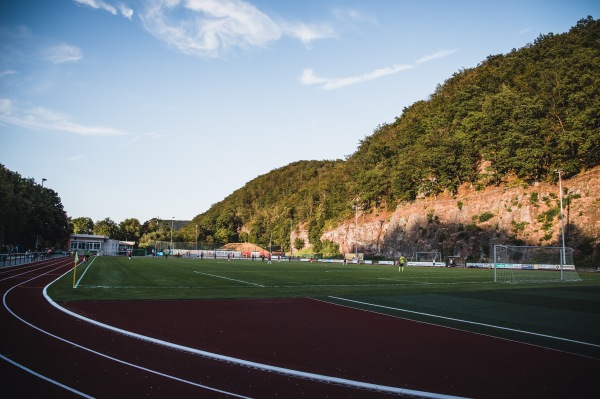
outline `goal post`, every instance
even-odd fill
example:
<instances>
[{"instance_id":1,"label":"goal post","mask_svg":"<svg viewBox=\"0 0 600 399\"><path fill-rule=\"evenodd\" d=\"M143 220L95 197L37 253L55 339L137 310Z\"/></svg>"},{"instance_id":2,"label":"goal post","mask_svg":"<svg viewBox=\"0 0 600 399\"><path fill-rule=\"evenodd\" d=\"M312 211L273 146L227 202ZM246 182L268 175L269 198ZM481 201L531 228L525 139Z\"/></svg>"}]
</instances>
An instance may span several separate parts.
<instances>
[{"instance_id":1,"label":"goal post","mask_svg":"<svg viewBox=\"0 0 600 399\"><path fill-rule=\"evenodd\" d=\"M573 260L573 249L568 247L526 246L498 245L494 245L494 282L521 283L531 283L565 281L582 281L577 272Z\"/></svg>"}]
</instances>

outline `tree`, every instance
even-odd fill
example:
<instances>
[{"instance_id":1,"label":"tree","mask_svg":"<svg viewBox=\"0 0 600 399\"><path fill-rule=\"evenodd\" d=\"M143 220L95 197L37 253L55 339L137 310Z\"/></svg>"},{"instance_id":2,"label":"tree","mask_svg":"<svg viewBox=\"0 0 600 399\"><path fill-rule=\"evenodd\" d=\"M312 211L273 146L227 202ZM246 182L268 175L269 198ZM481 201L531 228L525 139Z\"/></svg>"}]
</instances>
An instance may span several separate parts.
<instances>
[{"instance_id":1,"label":"tree","mask_svg":"<svg viewBox=\"0 0 600 399\"><path fill-rule=\"evenodd\" d=\"M91 218L87 217L79 217L71 220L72 232L75 234L93 234L94 228L94 224Z\"/></svg>"},{"instance_id":2,"label":"tree","mask_svg":"<svg viewBox=\"0 0 600 399\"><path fill-rule=\"evenodd\" d=\"M94 226L94 234L97 235L106 236L112 238L118 237L119 233L119 228L116 223L108 217L101 221L97 221Z\"/></svg>"},{"instance_id":3,"label":"tree","mask_svg":"<svg viewBox=\"0 0 600 399\"><path fill-rule=\"evenodd\" d=\"M11 171L0 164L0 247L7 245L19 246L19 250L50 247L65 247L68 238L70 229L67 216L60 199L55 191L37 184L33 179L22 178L19 174Z\"/></svg>"},{"instance_id":4,"label":"tree","mask_svg":"<svg viewBox=\"0 0 600 399\"><path fill-rule=\"evenodd\" d=\"M126 241L133 241L138 242L141 236L141 232L142 226L138 219L134 218L130 218L123 221L119 224L119 238Z\"/></svg>"},{"instance_id":5,"label":"tree","mask_svg":"<svg viewBox=\"0 0 600 399\"><path fill-rule=\"evenodd\" d=\"M296 237L294 240L294 247L298 250L304 249L305 243L304 239L300 238L301 237Z\"/></svg>"}]
</instances>

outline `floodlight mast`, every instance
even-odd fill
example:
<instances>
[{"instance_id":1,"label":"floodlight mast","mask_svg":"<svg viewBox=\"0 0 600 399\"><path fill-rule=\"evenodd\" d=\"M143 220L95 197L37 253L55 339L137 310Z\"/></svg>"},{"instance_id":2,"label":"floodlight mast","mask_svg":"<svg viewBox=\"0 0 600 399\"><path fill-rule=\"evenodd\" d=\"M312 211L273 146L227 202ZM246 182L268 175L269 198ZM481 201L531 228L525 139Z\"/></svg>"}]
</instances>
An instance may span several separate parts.
<instances>
[{"instance_id":1,"label":"floodlight mast","mask_svg":"<svg viewBox=\"0 0 600 399\"><path fill-rule=\"evenodd\" d=\"M559 198L560 210L561 226L562 246L560 270L561 276L561 282L563 279L563 266L566 260L565 246L564 225L563 202L562 182L561 175L564 170L555 170L556 173L558 173L559 181Z\"/></svg>"},{"instance_id":2,"label":"floodlight mast","mask_svg":"<svg viewBox=\"0 0 600 399\"><path fill-rule=\"evenodd\" d=\"M357 264L359 264L358 255L358 212L359 206L360 205L356 204L352 206L355 210L355 259Z\"/></svg>"}]
</instances>

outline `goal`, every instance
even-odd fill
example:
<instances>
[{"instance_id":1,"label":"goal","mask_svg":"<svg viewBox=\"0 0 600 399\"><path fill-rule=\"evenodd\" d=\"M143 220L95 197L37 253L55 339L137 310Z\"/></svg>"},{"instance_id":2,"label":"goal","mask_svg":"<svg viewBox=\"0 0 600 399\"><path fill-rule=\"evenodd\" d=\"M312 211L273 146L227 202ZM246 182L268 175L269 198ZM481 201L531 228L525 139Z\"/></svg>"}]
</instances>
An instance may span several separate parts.
<instances>
[{"instance_id":1,"label":"goal","mask_svg":"<svg viewBox=\"0 0 600 399\"><path fill-rule=\"evenodd\" d=\"M420 262L434 262L439 261L441 260L441 256L440 252L436 251L430 251L428 252L414 252L411 258L411 261Z\"/></svg>"},{"instance_id":2,"label":"goal","mask_svg":"<svg viewBox=\"0 0 600 399\"><path fill-rule=\"evenodd\" d=\"M581 281L573 263L573 249L568 247L522 246L498 245L494 245L494 282L521 283L531 283L565 281Z\"/></svg>"}]
</instances>

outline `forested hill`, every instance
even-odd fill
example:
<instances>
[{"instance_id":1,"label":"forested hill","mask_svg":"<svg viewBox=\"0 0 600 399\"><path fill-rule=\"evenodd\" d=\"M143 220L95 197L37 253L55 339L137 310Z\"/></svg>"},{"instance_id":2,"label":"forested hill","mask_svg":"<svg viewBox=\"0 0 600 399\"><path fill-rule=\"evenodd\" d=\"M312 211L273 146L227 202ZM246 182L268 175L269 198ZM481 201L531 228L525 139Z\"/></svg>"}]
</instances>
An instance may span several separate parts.
<instances>
[{"instance_id":1,"label":"forested hill","mask_svg":"<svg viewBox=\"0 0 600 399\"><path fill-rule=\"evenodd\" d=\"M203 214L197 216L183 232L192 242L196 234L195 225L199 226L199 241L211 242L246 241L266 245L272 240L289 250L290 230L302 226L307 229L310 243L318 253L327 242L321 242L322 232L354 214L353 205L360 206L363 211L378 209L393 210L400 204L441 193L456 194L460 187L468 186L483 189L488 186L501 185L509 179L519 179L525 183L556 181L555 169L562 169L566 179L600 164L600 31L600 21L589 17L581 20L567 33L541 35L532 43L503 55L492 55L475 67L458 71L450 77L427 99L406 107L393 123L380 125L360 143L357 151L345 160L296 162L254 179Z\"/></svg>"}]
</instances>

